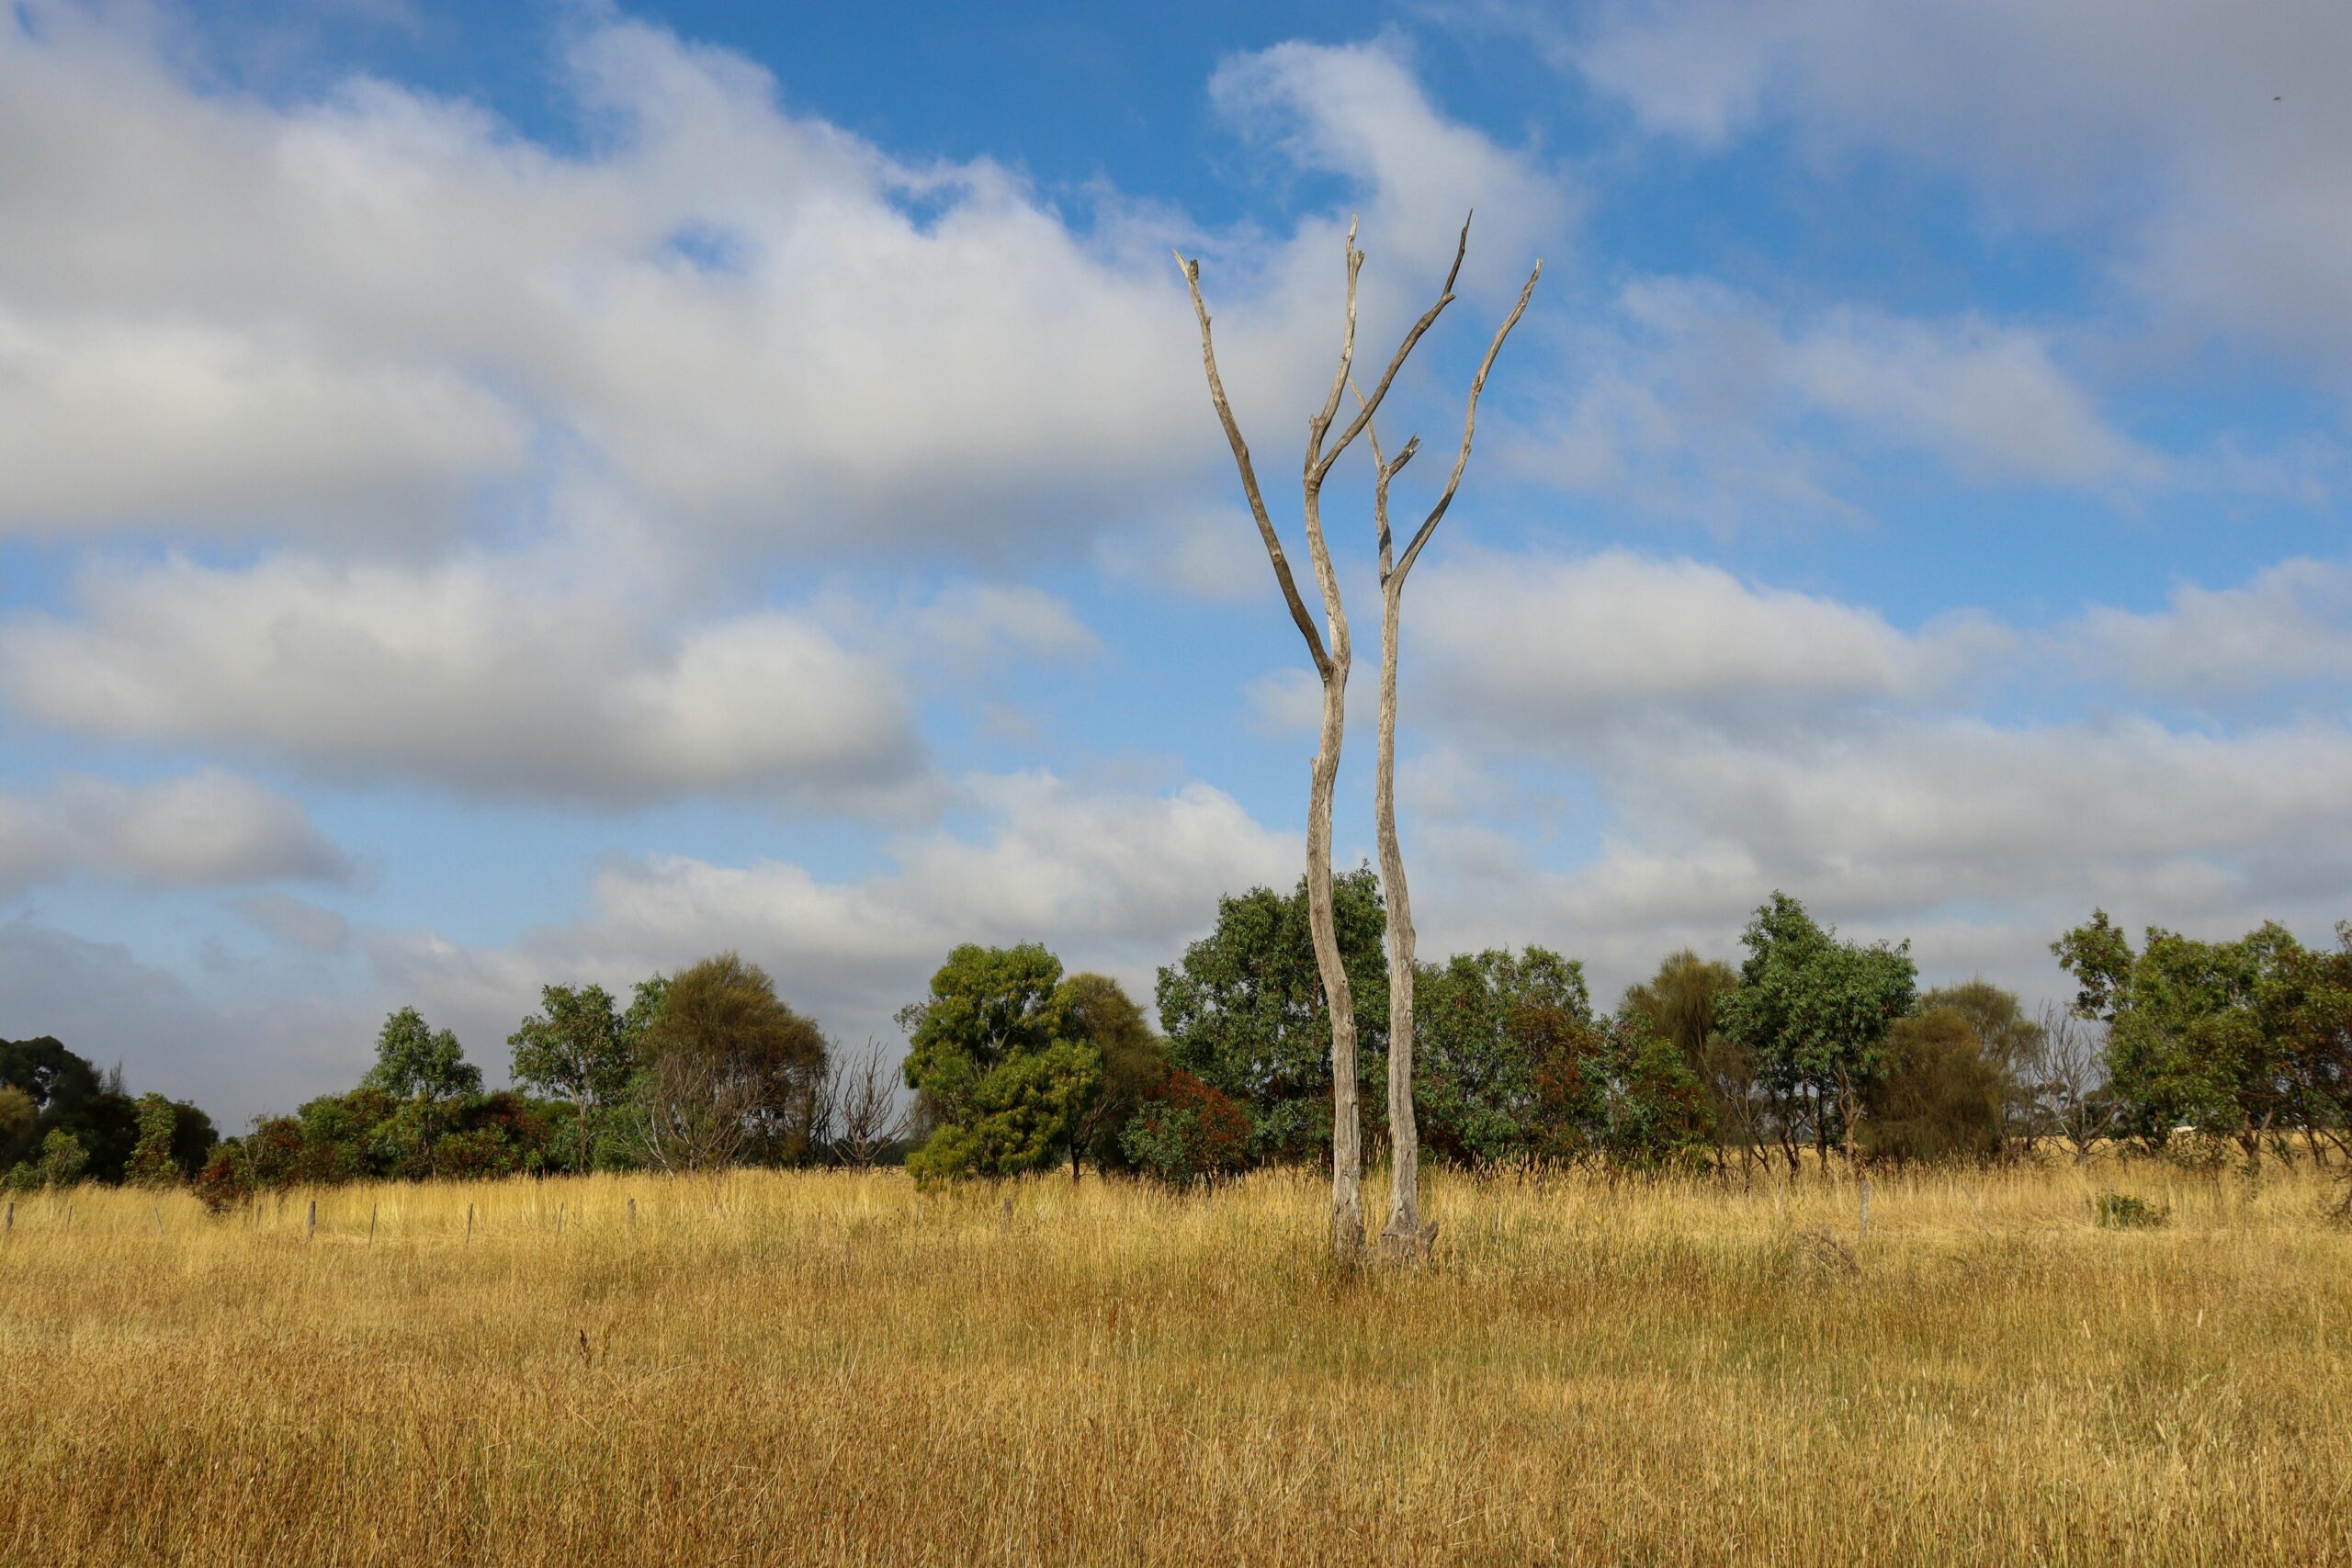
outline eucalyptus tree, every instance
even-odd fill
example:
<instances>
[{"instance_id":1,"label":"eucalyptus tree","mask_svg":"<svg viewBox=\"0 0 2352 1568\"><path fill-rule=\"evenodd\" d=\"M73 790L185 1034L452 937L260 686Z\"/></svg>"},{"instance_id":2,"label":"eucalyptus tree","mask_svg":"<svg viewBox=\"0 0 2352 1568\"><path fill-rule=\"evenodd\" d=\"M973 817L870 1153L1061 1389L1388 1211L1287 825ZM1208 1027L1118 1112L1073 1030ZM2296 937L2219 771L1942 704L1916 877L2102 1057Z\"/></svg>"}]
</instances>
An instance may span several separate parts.
<instances>
[{"instance_id":1,"label":"eucalyptus tree","mask_svg":"<svg viewBox=\"0 0 2352 1568\"><path fill-rule=\"evenodd\" d=\"M1355 246L1356 224L1351 220L1344 246L1344 328L1339 359L1326 397L1311 415L1300 483L1304 529L1329 636L1318 631L1299 591L1261 491L1250 450L1230 407L1217 367L1209 316L1200 288L1200 262L1176 254L1196 314L1210 398L1237 464L1242 489L1290 615L1304 640L1322 690L1318 746L1311 765L1306 873L1317 973L1329 1004L1333 1094L1331 1227L1334 1252L1351 1261L1363 1249L1362 1162L1353 998L1342 960L1333 911L1331 844L1333 795L1344 732L1344 693L1352 657L1348 623L1321 517L1321 490L1338 460L1369 424L1414 346L1452 300L1466 245L1467 222L1440 297L1409 328L1368 396L1360 394L1355 417L1331 434L1352 374L1357 327L1357 285L1364 254Z\"/></svg>"}]
</instances>

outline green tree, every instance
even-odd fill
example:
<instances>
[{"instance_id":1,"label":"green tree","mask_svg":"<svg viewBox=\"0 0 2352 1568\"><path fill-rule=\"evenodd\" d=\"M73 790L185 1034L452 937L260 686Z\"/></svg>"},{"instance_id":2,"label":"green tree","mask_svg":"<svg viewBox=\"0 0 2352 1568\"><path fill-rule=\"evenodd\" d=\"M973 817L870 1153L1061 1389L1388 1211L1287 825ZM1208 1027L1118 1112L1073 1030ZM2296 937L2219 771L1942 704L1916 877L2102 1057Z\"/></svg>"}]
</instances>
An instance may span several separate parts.
<instances>
[{"instance_id":1,"label":"green tree","mask_svg":"<svg viewBox=\"0 0 2352 1568\"><path fill-rule=\"evenodd\" d=\"M1163 1088L1170 1070L1165 1047L1150 1027L1139 1006L1109 976L1084 972L1063 982L1060 990L1070 1038L1091 1047L1101 1061L1101 1073L1074 1116L1069 1139L1073 1181L1079 1179L1080 1158L1091 1156L1099 1169L1125 1162L1122 1134L1139 1109Z\"/></svg>"},{"instance_id":2,"label":"green tree","mask_svg":"<svg viewBox=\"0 0 2352 1568\"><path fill-rule=\"evenodd\" d=\"M478 1094L481 1087L480 1068L464 1061L462 1046L449 1030L433 1031L414 1007L404 1007L389 1016L378 1037L376 1064L364 1077L361 1084L401 1100L446 1100Z\"/></svg>"},{"instance_id":3,"label":"green tree","mask_svg":"<svg viewBox=\"0 0 2352 1568\"><path fill-rule=\"evenodd\" d=\"M2129 1107L2132 1130L2151 1144L2163 1144L2177 1126L2236 1140L2250 1161L2258 1157L2262 1140L2276 1129L2294 1123L2301 1100L2279 1010L2264 1002L2276 995L2280 976L2299 970L2304 950L2290 931L2271 921L2234 942L2204 942L2152 925L2136 954L2101 910L2091 920L2060 937L2052 949L2078 982L2077 1012L2108 1021L2110 1089Z\"/></svg>"},{"instance_id":4,"label":"green tree","mask_svg":"<svg viewBox=\"0 0 2352 1568\"><path fill-rule=\"evenodd\" d=\"M1820 1155L1849 1141L1865 1092L1882 1071L1886 1032L1893 1021L1912 1010L1917 976L1906 942L1895 946L1842 942L1811 918L1797 900L1777 890L1756 912L1741 939L1747 951L1738 987L1717 1000L1717 1018L1724 1033L1751 1054L1774 1100L1783 1151L1794 1170L1799 1127L1808 1124Z\"/></svg>"},{"instance_id":5,"label":"green tree","mask_svg":"<svg viewBox=\"0 0 2352 1568\"><path fill-rule=\"evenodd\" d=\"M34 1172L40 1186L53 1189L70 1185L81 1178L88 1163L88 1156L80 1140L71 1132L62 1127L53 1127L46 1134Z\"/></svg>"},{"instance_id":6,"label":"green tree","mask_svg":"<svg viewBox=\"0 0 2352 1568\"><path fill-rule=\"evenodd\" d=\"M1305 881L1287 897L1262 887L1220 899L1216 928L1159 975L1158 1007L1171 1061L1240 1104L1251 1121L1251 1156L1260 1160L1323 1159L1331 1144L1331 1024L1313 951ZM1360 1081L1374 1081L1385 1073L1387 993L1384 910L1377 878L1367 866L1334 879L1334 916L1340 953L1356 1009Z\"/></svg>"},{"instance_id":7,"label":"green tree","mask_svg":"<svg viewBox=\"0 0 2352 1568\"><path fill-rule=\"evenodd\" d=\"M657 1165L674 1169L709 1170L749 1157L773 1164L797 1163L808 1156L829 1047L820 1027L779 998L766 971L731 952L702 961L669 978L641 1039L646 1062L638 1085L638 1105L646 1152Z\"/></svg>"},{"instance_id":8,"label":"green tree","mask_svg":"<svg viewBox=\"0 0 2352 1568\"><path fill-rule=\"evenodd\" d=\"M1990 1159L2003 1147L2003 1118L2008 1078L2002 1066L1987 1047L1980 1019L1951 1003L1926 1006L1920 1011L1894 1022L1888 1032L1883 1071L1871 1085L1858 1141L1869 1155L1900 1163L1967 1157Z\"/></svg>"},{"instance_id":9,"label":"green tree","mask_svg":"<svg viewBox=\"0 0 2352 1568\"><path fill-rule=\"evenodd\" d=\"M920 1095L932 1134L908 1159L909 1170L924 1179L971 1175L1001 1176L1041 1168L1057 1158L1102 1074L1102 1056L1078 1034L1077 997L1061 984L1061 963L1038 943L1004 948L961 944L933 976L926 999L909 1014L916 1021L903 1068L906 1083Z\"/></svg>"},{"instance_id":10,"label":"green tree","mask_svg":"<svg viewBox=\"0 0 2352 1568\"><path fill-rule=\"evenodd\" d=\"M1648 1037L1668 1043L1705 1091L1710 1118L1719 1138L1733 1141L1739 1148L1743 1171L1749 1171L1758 1156L1763 1110L1754 1054L1722 1032L1717 1015L1721 1002L1738 984L1738 973L1722 961L1705 959L1688 947L1668 956L1651 979L1630 987L1619 1003L1619 1017Z\"/></svg>"},{"instance_id":11,"label":"green tree","mask_svg":"<svg viewBox=\"0 0 2352 1568\"><path fill-rule=\"evenodd\" d=\"M525 1019L510 1038L513 1078L548 1096L569 1100L574 1109L576 1169L587 1170L591 1153L590 1121L592 1111L613 1103L625 1094L636 1067L628 1029L611 995L599 986L572 987L551 985L542 987L542 1012Z\"/></svg>"},{"instance_id":12,"label":"green tree","mask_svg":"<svg viewBox=\"0 0 2352 1568\"><path fill-rule=\"evenodd\" d=\"M141 1096L137 1106L139 1135L127 1165L124 1179L134 1185L148 1188L164 1188L175 1184L182 1174L172 1151L178 1119L175 1106L161 1094L151 1092Z\"/></svg>"},{"instance_id":13,"label":"green tree","mask_svg":"<svg viewBox=\"0 0 2352 1568\"><path fill-rule=\"evenodd\" d=\"M2022 1143L2028 1153L2041 1130L2035 1120L2040 1087L2029 1080L2043 1046L2043 1026L2026 1014L2016 994L1978 976L1959 984L1934 988L1919 995L1914 1011L1920 1016L1947 1007L1964 1018L1974 1040L1976 1051L1998 1078L1998 1142L2002 1152Z\"/></svg>"},{"instance_id":14,"label":"green tree","mask_svg":"<svg viewBox=\"0 0 2352 1568\"><path fill-rule=\"evenodd\" d=\"M1533 1146L1537 1069L1543 1048L1559 1035L1563 1022L1589 1022L1592 1010L1581 964L1532 945L1515 954L1498 948L1422 966L1417 991L1416 1100L1424 1140L1434 1156L1476 1166L1510 1159Z\"/></svg>"}]
</instances>

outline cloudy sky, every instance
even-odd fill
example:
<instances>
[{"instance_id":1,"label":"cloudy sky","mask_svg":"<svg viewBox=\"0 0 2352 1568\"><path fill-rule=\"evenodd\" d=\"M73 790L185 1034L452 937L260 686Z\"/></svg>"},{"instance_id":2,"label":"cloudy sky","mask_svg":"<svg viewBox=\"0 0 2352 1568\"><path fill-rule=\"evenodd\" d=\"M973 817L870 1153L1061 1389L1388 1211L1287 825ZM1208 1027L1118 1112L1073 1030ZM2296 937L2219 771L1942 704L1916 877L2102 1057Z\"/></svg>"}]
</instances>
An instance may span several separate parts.
<instances>
[{"instance_id":1,"label":"cloudy sky","mask_svg":"<svg viewBox=\"0 0 2352 1568\"><path fill-rule=\"evenodd\" d=\"M0 1037L48 1033L232 1122L352 1081L389 1007L413 1001L492 1070L544 980L628 981L733 946L847 1042L878 1036L954 942L1039 939L1144 993L1226 891L1297 876L1313 691L1210 412L1172 245L1199 255L1229 386L1295 550L1297 442L1336 349L1342 233L1362 215L1364 341L1382 355L1439 284L1464 210L1477 209L1464 283L1382 422L1432 451L1399 482L1399 510L1427 503L1479 352L1536 256L1544 281L1490 387L1470 477L1408 595L1399 794L1425 953L1535 941L1585 958L1606 997L1679 943L1730 956L1746 911L1778 886L1854 935L1911 937L1925 973L2059 992L2046 942L2089 911L2231 935L2270 915L2317 939L2352 908L2352 564L2344 532L2352 399L2352 9L2335 0L1658 0L1650 4L738 6L363 0L226 7L0 1ZM1351 453L1326 502L1364 649L1376 649L1366 459ZM1352 734L1338 840L1345 862L1369 854L1369 724Z\"/></svg>"}]
</instances>

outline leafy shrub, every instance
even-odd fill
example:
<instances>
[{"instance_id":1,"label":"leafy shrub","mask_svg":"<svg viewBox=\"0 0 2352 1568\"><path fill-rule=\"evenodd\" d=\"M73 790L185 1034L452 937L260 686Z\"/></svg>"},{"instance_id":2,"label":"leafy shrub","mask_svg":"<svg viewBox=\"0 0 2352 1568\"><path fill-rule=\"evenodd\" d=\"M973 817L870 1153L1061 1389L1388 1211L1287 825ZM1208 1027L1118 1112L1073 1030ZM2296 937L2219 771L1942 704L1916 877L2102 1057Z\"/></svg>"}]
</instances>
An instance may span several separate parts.
<instances>
[{"instance_id":1,"label":"leafy shrub","mask_svg":"<svg viewBox=\"0 0 2352 1568\"><path fill-rule=\"evenodd\" d=\"M2094 1219L2100 1227L2117 1229L2148 1229L2160 1227L2168 1222L2169 1208L2136 1197L2110 1190L2100 1195L2094 1202Z\"/></svg>"},{"instance_id":2,"label":"leafy shrub","mask_svg":"<svg viewBox=\"0 0 2352 1568\"><path fill-rule=\"evenodd\" d=\"M1146 1175L1171 1184L1191 1185L1241 1168L1250 1157L1251 1127L1249 1117L1229 1097L1188 1072L1173 1070L1156 1095L1131 1120L1122 1136L1122 1147L1128 1159Z\"/></svg>"}]
</instances>

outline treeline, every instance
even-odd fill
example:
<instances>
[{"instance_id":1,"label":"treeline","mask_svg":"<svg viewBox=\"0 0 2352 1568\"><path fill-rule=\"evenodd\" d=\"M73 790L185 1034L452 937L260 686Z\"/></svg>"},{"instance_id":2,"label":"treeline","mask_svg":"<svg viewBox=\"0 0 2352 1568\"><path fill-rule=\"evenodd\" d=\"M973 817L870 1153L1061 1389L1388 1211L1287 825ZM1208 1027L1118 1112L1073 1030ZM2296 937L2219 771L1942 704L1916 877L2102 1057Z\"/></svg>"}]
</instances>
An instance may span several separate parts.
<instances>
[{"instance_id":1,"label":"treeline","mask_svg":"<svg viewBox=\"0 0 2352 1568\"><path fill-rule=\"evenodd\" d=\"M127 1093L119 1066L105 1073L53 1038L46 1036L17 1042L0 1041L0 1184L14 1191L86 1180L171 1184L195 1175L218 1140L212 1121L198 1107L150 1093L135 1100Z\"/></svg>"},{"instance_id":2,"label":"treeline","mask_svg":"<svg viewBox=\"0 0 2352 1568\"><path fill-rule=\"evenodd\" d=\"M1300 891L1261 889L1221 900L1214 930L1158 975L1159 1032L1114 979L1064 970L1042 945L956 948L899 1019L909 1047L895 1073L878 1045L845 1054L780 997L766 973L730 953L638 984L625 1002L597 986L551 986L507 1040L514 1089L488 1092L456 1037L405 1008L388 1018L361 1083L219 1142L202 1111L151 1094L138 1100L52 1039L0 1045L0 1156L12 1186L187 1181L216 1209L299 1184L578 1170L904 1162L920 1179L1009 1175L1065 1164L1191 1184L1264 1165L1323 1161L1331 1133L1330 1037ZM1907 944L1848 942L1777 893L1749 920L1737 966L1678 952L1606 1011L1595 1007L1580 963L1545 949L1492 950L1423 966L1417 989L1416 1105L1427 1156L1474 1169L1569 1164L1752 1174L1768 1166L2006 1159L2053 1148L2079 1160L2104 1147L2256 1161L2352 1150L2352 926L2332 949L2308 949L2278 925L2218 943L2152 928L2136 950L2101 910L2052 946L2079 987L2073 1006L2027 1016L2015 995L1982 981L1921 991ZM1387 991L1380 884L1368 867L1336 879L1337 933L1359 1007L1360 1082L1385 1078ZM1373 1095L1363 1107L1374 1147L1385 1137L1385 1103Z\"/></svg>"}]
</instances>

